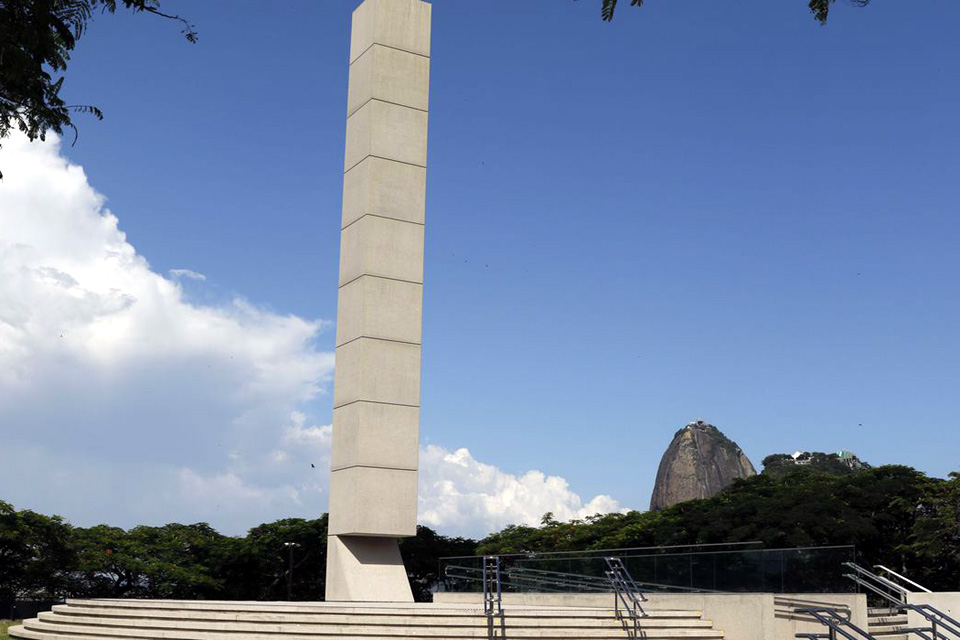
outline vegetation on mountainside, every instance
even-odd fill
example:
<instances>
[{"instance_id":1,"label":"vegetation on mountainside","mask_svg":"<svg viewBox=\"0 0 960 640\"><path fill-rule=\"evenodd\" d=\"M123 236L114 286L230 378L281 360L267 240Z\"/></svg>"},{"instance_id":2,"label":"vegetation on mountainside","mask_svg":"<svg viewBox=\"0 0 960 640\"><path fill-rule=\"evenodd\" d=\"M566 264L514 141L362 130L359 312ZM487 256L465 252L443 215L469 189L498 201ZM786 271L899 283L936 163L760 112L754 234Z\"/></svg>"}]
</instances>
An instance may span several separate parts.
<instances>
[{"instance_id":1,"label":"vegetation on mountainside","mask_svg":"<svg viewBox=\"0 0 960 640\"><path fill-rule=\"evenodd\" d=\"M658 512L610 514L564 523L549 519L540 527L512 526L481 541L477 552L485 554L583 550L650 546L761 541L768 548L781 548L853 544L865 564L880 563L900 569L928 587L956 589L960 582L960 475L954 474L947 480L932 478L905 466L885 466L844 476L834 476L801 466L778 478L764 474L738 481L714 498L685 502Z\"/></svg>"},{"instance_id":2,"label":"vegetation on mountainside","mask_svg":"<svg viewBox=\"0 0 960 640\"><path fill-rule=\"evenodd\" d=\"M810 470L837 476L846 475L871 468L870 465L857 460L857 466L850 465L844 462L839 455L835 453L810 452L801 454L800 463L795 462L792 456L788 454L772 454L763 459L763 473L775 477L781 477L795 470L798 466L802 466Z\"/></svg>"}]
</instances>

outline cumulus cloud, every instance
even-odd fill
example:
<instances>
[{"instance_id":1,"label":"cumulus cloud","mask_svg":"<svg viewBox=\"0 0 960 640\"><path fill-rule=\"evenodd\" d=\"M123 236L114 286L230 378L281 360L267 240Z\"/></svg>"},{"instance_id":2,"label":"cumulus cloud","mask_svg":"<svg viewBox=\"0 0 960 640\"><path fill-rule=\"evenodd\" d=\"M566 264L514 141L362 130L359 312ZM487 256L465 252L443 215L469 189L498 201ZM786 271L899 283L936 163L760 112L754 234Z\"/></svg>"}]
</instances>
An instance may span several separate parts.
<instances>
[{"instance_id":1,"label":"cumulus cloud","mask_svg":"<svg viewBox=\"0 0 960 640\"><path fill-rule=\"evenodd\" d=\"M291 515L271 506L288 502L295 479L275 480L265 488L234 471L284 437L292 414L306 410L325 391L333 369L334 354L320 350L315 343L325 323L269 311L239 297L216 305L195 305L186 299L175 276L196 278L194 271L174 270L172 279L157 273L126 239L104 197L90 186L82 168L63 158L56 136L35 144L16 134L5 141L1 152L6 176L0 191L0 435L6 460L0 467L0 483L7 499L39 506L82 520L111 518L97 507L110 494L116 524L134 524L134 517L157 521L187 518L205 497L234 495L240 503L260 504L245 519ZM59 475L75 476L73 482L47 486L52 468ZM156 505L155 513L144 513L143 504Z\"/></svg>"},{"instance_id":2,"label":"cumulus cloud","mask_svg":"<svg viewBox=\"0 0 960 640\"><path fill-rule=\"evenodd\" d=\"M419 522L450 534L467 535L481 535L498 530L510 524L537 525L545 513L552 512L556 519L563 521L622 510L618 502L608 495L598 495L584 504L579 495L572 491L564 477L546 475L542 471L531 470L519 475L504 472L496 466L477 461L465 447L452 451L436 445L429 445L420 449Z\"/></svg>"},{"instance_id":3,"label":"cumulus cloud","mask_svg":"<svg viewBox=\"0 0 960 640\"><path fill-rule=\"evenodd\" d=\"M205 306L186 299L178 279L189 278L201 286L205 276L188 269L173 269L161 276L130 244L105 199L88 182L83 170L63 157L56 137L33 144L18 134L4 140L0 156L6 177L0 188L0 463L0 497L17 505L64 515L81 526L103 521L118 526L205 521L233 535L261 522L284 517L315 517L325 510L332 429L312 417L331 380L334 357L317 347L317 337L330 323L271 312L241 297ZM546 511L563 520L620 509L618 502L603 494L584 503L563 478L532 470L516 476L474 459L466 449L449 450L433 445L421 448L420 521L445 533L480 536L512 523L536 524Z\"/></svg>"}]
</instances>

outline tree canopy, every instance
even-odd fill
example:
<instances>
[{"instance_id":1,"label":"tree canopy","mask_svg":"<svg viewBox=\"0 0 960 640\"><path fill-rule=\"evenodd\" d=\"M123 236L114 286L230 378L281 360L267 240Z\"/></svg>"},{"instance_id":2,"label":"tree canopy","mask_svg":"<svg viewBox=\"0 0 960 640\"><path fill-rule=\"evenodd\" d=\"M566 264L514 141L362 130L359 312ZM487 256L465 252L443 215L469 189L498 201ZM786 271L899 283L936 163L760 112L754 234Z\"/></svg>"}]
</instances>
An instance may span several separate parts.
<instances>
[{"instance_id":1,"label":"tree canopy","mask_svg":"<svg viewBox=\"0 0 960 640\"><path fill-rule=\"evenodd\" d=\"M183 36L190 42L197 42L197 32L185 18L161 12L160 0L0 0L0 139L16 127L31 139L44 139L49 130L61 134L67 127L77 133L71 117L74 113L88 113L101 120L104 114L97 106L86 104L69 104L60 96L71 53L97 11L114 13L119 6L138 13L147 13L180 22Z\"/></svg>"},{"instance_id":2,"label":"tree canopy","mask_svg":"<svg viewBox=\"0 0 960 640\"><path fill-rule=\"evenodd\" d=\"M837 0L809 0L808 6L815 17L821 24L826 24L828 17L830 8ZM601 16L604 21L612 21L618 4L618 0L602 0L601 7ZM866 6L872 0L848 0L851 4L861 7ZM630 0L630 6L643 7L644 0Z\"/></svg>"},{"instance_id":3,"label":"tree canopy","mask_svg":"<svg viewBox=\"0 0 960 640\"><path fill-rule=\"evenodd\" d=\"M527 553L760 541L768 549L854 544L863 563L898 567L927 587L954 590L960 581L960 475L952 473L948 480L931 478L909 467L891 465L840 475L813 467L795 466L737 481L714 498L681 503L659 512L633 512L595 516L582 521L560 522L546 516L541 527L511 526L480 541L479 554Z\"/></svg>"},{"instance_id":4,"label":"tree canopy","mask_svg":"<svg viewBox=\"0 0 960 640\"><path fill-rule=\"evenodd\" d=\"M945 479L932 478L906 466L886 466L839 475L810 466L792 466L772 475L766 473L736 482L716 497L682 503L657 512L612 513L563 523L547 512L538 526L512 525L479 541L442 535L422 525L415 536L401 540L400 547L415 598L425 602L443 578L437 571L440 557L480 554L514 554L759 541L768 549L854 544L863 565L882 564L897 568L931 589L955 590L960 581L960 473ZM289 518L259 525L242 537L224 536L205 523L140 526L127 530L112 526L75 527L56 516L47 516L0 501L0 600L92 597L257 600L285 600L289 558L286 543L294 543L292 593L293 600L316 600L325 590L327 515L314 519Z\"/></svg>"},{"instance_id":5,"label":"tree canopy","mask_svg":"<svg viewBox=\"0 0 960 640\"><path fill-rule=\"evenodd\" d=\"M19 510L0 500L0 600L53 600L75 597L252 600L283 600L287 598L287 577L291 567L288 544L293 544L291 595L294 600L317 600L325 591L327 515L314 519L289 518L259 525L241 537L224 536L205 523L138 526L128 530L103 524L87 528L72 526L59 517L42 515L29 510ZM403 539L400 546L414 595L419 600L429 600L438 580L438 559L443 556L472 554L477 546L474 540L444 536L421 525L415 537Z\"/></svg>"}]
</instances>

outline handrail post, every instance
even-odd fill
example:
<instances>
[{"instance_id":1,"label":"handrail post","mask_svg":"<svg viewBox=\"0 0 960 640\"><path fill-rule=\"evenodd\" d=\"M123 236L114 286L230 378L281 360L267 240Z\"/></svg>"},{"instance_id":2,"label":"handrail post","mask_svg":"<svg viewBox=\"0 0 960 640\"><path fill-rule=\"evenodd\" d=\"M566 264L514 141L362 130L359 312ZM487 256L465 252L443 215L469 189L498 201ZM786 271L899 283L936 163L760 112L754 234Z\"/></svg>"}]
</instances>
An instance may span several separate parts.
<instances>
[{"instance_id":1,"label":"handrail post","mask_svg":"<svg viewBox=\"0 0 960 640\"><path fill-rule=\"evenodd\" d=\"M485 555L482 560L482 568L481 572L482 580L482 590L484 602L484 612L488 614L487 607L487 600L488 588L487 583L488 579L487 572L487 559Z\"/></svg>"},{"instance_id":2,"label":"handrail post","mask_svg":"<svg viewBox=\"0 0 960 640\"><path fill-rule=\"evenodd\" d=\"M500 557L496 555L496 570L497 604L498 613L502 613L502 587L501 574Z\"/></svg>"},{"instance_id":3,"label":"handrail post","mask_svg":"<svg viewBox=\"0 0 960 640\"><path fill-rule=\"evenodd\" d=\"M488 640L493 640L496 636L494 617L499 615L501 628L505 626L502 607L502 588L500 556L483 556L482 577L484 604L484 613L487 619Z\"/></svg>"}]
</instances>

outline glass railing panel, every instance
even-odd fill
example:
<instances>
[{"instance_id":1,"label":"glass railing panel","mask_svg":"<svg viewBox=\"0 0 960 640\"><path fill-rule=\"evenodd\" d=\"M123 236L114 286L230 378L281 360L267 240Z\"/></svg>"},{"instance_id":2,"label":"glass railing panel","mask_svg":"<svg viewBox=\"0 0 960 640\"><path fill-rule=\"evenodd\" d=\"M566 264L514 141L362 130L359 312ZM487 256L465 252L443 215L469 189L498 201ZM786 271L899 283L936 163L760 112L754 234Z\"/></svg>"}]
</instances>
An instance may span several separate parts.
<instances>
[{"instance_id":1,"label":"glass railing panel","mask_svg":"<svg viewBox=\"0 0 960 640\"><path fill-rule=\"evenodd\" d=\"M516 554L501 556L502 588L504 592L598 592L611 590L606 578L606 556L619 557L639 588L647 592L809 593L841 593L855 590L853 583L843 578L844 564L856 559L854 546L767 550L740 546L731 548L683 549L624 549L577 553ZM478 592L482 590L482 557L472 556L440 559L441 590L446 591Z\"/></svg>"}]
</instances>

